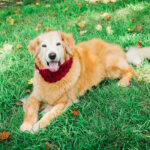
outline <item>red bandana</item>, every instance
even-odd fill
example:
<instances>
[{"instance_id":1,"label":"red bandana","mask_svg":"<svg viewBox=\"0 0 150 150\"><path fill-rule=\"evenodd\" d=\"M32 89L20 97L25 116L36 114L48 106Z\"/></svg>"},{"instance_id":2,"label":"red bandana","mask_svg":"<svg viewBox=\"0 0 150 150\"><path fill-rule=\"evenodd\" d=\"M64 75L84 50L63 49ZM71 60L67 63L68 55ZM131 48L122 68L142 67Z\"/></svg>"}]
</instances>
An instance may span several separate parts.
<instances>
[{"instance_id":1,"label":"red bandana","mask_svg":"<svg viewBox=\"0 0 150 150\"><path fill-rule=\"evenodd\" d=\"M70 58L70 59L66 61L62 64L60 66L59 70L56 72L52 72L48 69L40 69L35 63L35 67L39 72L41 76L42 76L44 80L50 83L56 82L62 79L69 71L72 65L73 59L74 58Z\"/></svg>"}]
</instances>

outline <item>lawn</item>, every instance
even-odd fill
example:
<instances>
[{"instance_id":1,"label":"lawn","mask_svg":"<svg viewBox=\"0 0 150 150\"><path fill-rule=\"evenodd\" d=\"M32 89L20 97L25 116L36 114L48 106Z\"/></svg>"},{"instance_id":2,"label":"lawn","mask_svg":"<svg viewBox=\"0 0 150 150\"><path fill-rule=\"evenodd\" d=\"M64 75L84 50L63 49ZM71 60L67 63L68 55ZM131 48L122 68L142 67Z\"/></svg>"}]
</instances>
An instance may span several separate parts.
<instances>
[{"instance_id":1,"label":"lawn","mask_svg":"<svg viewBox=\"0 0 150 150\"><path fill-rule=\"evenodd\" d=\"M83 0L53 0L49 1L39 1L29 4L21 4L0 9L0 132L6 131L10 132L10 137L6 140L0 141L0 150L7 149L7 150L38 149L45 149L45 142L51 143L51 149L55 149L82 150L86 149L113 150L127 149L134 150L150 150L150 85L149 80L138 80L137 77L134 77L129 87L124 88L117 86L117 80L107 80L94 87L83 96L79 97L80 102L70 107L64 114L60 116L45 129L35 134L30 134L26 132L20 132L19 128L23 120L23 111L22 106L15 105L18 100L29 94L32 88L32 84L28 84L28 80L32 78L34 67L34 63L32 58L27 49L28 42L39 34L44 32L50 28L54 30L59 30L73 34L76 43L93 38L102 38L108 42L120 44L124 49L131 45L135 46L137 42L141 42L143 47L150 45L150 4L149 0L116 0L116 2L107 4L99 3L93 4ZM142 66L133 68L139 72L150 74L150 65L148 60L145 60ZM76 116L71 111L77 109L80 115ZM110 29L109 31L105 29Z\"/></svg>"}]
</instances>

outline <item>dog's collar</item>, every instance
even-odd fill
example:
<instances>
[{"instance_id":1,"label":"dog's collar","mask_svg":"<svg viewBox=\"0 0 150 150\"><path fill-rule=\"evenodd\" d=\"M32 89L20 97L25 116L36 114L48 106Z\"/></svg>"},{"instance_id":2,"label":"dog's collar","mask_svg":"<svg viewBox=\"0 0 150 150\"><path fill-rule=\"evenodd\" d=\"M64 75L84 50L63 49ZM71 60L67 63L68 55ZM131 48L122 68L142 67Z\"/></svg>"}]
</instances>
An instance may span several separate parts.
<instances>
[{"instance_id":1,"label":"dog's collar","mask_svg":"<svg viewBox=\"0 0 150 150\"><path fill-rule=\"evenodd\" d=\"M60 66L59 70L56 72L52 72L48 69L40 69L35 63L35 67L39 72L41 76L42 76L45 81L51 83L56 82L62 79L69 71L72 65L73 59L74 58L70 58L70 59L66 61L62 64Z\"/></svg>"}]
</instances>

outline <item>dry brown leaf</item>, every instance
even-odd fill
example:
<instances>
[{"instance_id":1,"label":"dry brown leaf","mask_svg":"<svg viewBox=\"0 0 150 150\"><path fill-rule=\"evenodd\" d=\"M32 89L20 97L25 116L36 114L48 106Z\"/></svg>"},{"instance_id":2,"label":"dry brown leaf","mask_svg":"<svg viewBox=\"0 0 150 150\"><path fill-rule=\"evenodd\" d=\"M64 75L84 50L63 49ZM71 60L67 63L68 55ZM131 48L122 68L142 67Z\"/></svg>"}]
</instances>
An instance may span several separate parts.
<instances>
[{"instance_id":1,"label":"dry brown leaf","mask_svg":"<svg viewBox=\"0 0 150 150\"><path fill-rule=\"evenodd\" d=\"M84 23L80 22L81 23L78 23L79 28L80 26L80 30L83 30L83 27L86 25Z\"/></svg>"},{"instance_id":2,"label":"dry brown leaf","mask_svg":"<svg viewBox=\"0 0 150 150\"><path fill-rule=\"evenodd\" d=\"M82 35L86 33L88 31L86 30L84 31L80 31L80 35Z\"/></svg>"},{"instance_id":3,"label":"dry brown leaf","mask_svg":"<svg viewBox=\"0 0 150 150\"><path fill-rule=\"evenodd\" d=\"M47 8L51 6L50 4L46 4L45 7Z\"/></svg>"},{"instance_id":4,"label":"dry brown leaf","mask_svg":"<svg viewBox=\"0 0 150 150\"><path fill-rule=\"evenodd\" d=\"M78 113L77 109L75 109L71 112L75 115L73 116L79 116L79 111Z\"/></svg>"},{"instance_id":5,"label":"dry brown leaf","mask_svg":"<svg viewBox=\"0 0 150 150\"><path fill-rule=\"evenodd\" d=\"M48 27L45 27L44 30L47 31L52 31L52 28Z\"/></svg>"},{"instance_id":6,"label":"dry brown leaf","mask_svg":"<svg viewBox=\"0 0 150 150\"><path fill-rule=\"evenodd\" d=\"M62 11L68 11L69 7L67 7Z\"/></svg>"},{"instance_id":7,"label":"dry brown leaf","mask_svg":"<svg viewBox=\"0 0 150 150\"><path fill-rule=\"evenodd\" d=\"M88 3L93 3L94 4L98 2L98 0L87 0L90 2Z\"/></svg>"},{"instance_id":8,"label":"dry brown leaf","mask_svg":"<svg viewBox=\"0 0 150 150\"><path fill-rule=\"evenodd\" d=\"M137 42L136 47L141 48L142 47L142 43L141 42Z\"/></svg>"},{"instance_id":9,"label":"dry brown leaf","mask_svg":"<svg viewBox=\"0 0 150 150\"><path fill-rule=\"evenodd\" d=\"M112 31L111 26L107 26L106 29L107 34L111 34L109 35L113 34L113 29Z\"/></svg>"},{"instance_id":10,"label":"dry brown leaf","mask_svg":"<svg viewBox=\"0 0 150 150\"><path fill-rule=\"evenodd\" d=\"M29 79L31 80L28 80L28 84L33 84L33 78Z\"/></svg>"},{"instance_id":11,"label":"dry brown leaf","mask_svg":"<svg viewBox=\"0 0 150 150\"><path fill-rule=\"evenodd\" d=\"M5 51L12 50L13 46L13 45L8 44L4 44L3 47L4 52Z\"/></svg>"},{"instance_id":12,"label":"dry brown leaf","mask_svg":"<svg viewBox=\"0 0 150 150\"><path fill-rule=\"evenodd\" d=\"M5 130L2 132L0 132L0 141L5 140L7 140L10 136L10 132L6 132Z\"/></svg>"},{"instance_id":13,"label":"dry brown leaf","mask_svg":"<svg viewBox=\"0 0 150 150\"><path fill-rule=\"evenodd\" d=\"M66 27L69 29L71 29L71 26Z\"/></svg>"},{"instance_id":14,"label":"dry brown leaf","mask_svg":"<svg viewBox=\"0 0 150 150\"><path fill-rule=\"evenodd\" d=\"M28 23L31 23L31 20L27 18L25 18Z\"/></svg>"},{"instance_id":15,"label":"dry brown leaf","mask_svg":"<svg viewBox=\"0 0 150 150\"><path fill-rule=\"evenodd\" d=\"M25 91L26 93L30 93L32 91L30 89L26 89Z\"/></svg>"},{"instance_id":16,"label":"dry brown leaf","mask_svg":"<svg viewBox=\"0 0 150 150\"><path fill-rule=\"evenodd\" d=\"M116 2L116 0L110 0L111 4L112 3Z\"/></svg>"},{"instance_id":17,"label":"dry brown leaf","mask_svg":"<svg viewBox=\"0 0 150 150\"><path fill-rule=\"evenodd\" d=\"M15 10L14 13L16 14L20 14L20 10Z\"/></svg>"},{"instance_id":18,"label":"dry brown leaf","mask_svg":"<svg viewBox=\"0 0 150 150\"><path fill-rule=\"evenodd\" d=\"M135 22L136 22L136 18L132 18L132 21Z\"/></svg>"},{"instance_id":19,"label":"dry brown leaf","mask_svg":"<svg viewBox=\"0 0 150 150\"><path fill-rule=\"evenodd\" d=\"M101 31L102 30L102 26L99 24L96 26L96 30Z\"/></svg>"},{"instance_id":20,"label":"dry brown leaf","mask_svg":"<svg viewBox=\"0 0 150 150\"><path fill-rule=\"evenodd\" d=\"M34 4L37 6L39 6L39 3Z\"/></svg>"},{"instance_id":21,"label":"dry brown leaf","mask_svg":"<svg viewBox=\"0 0 150 150\"><path fill-rule=\"evenodd\" d=\"M142 25L136 25L136 29L139 31L143 30L143 29Z\"/></svg>"},{"instance_id":22,"label":"dry brown leaf","mask_svg":"<svg viewBox=\"0 0 150 150\"><path fill-rule=\"evenodd\" d=\"M87 8L88 7L92 6L90 4L86 4Z\"/></svg>"},{"instance_id":23,"label":"dry brown leaf","mask_svg":"<svg viewBox=\"0 0 150 150\"><path fill-rule=\"evenodd\" d=\"M82 4L81 6L81 3L78 3L77 7L80 8L81 8Z\"/></svg>"},{"instance_id":24,"label":"dry brown leaf","mask_svg":"<svg viewBox=\"0 0 150 150\"><path fill-rule=\"evenodd\" d=\"M129 31L133 32L134 30L134 28L128 28L128 32Z\"/></svg>"},{"instance_id":25,"label":"dry brown leaf","mask_svg":"<svg viewBox=\"0 0 150 150\"><path fill-rule=\"evenodd\" d=\"M22 106L24 104L20 101L17 101L16 104L18 106Z\"/></svg>"},{"instance_id":26,"label":"dry brown leaf","mask_svg":"<svg viewBox=\"0 0 150 150\"><path fill-rule=\"evenodd\" d=\"M0 31L1 34L6 34L8 32L4 31Z\"/></svg>"},{"instance_id":27,"label":"dry brown leaf","mask_svg":"<svg viewBox=\"0 0 150 150\"><path fill-rule=\"evenodd\" d=\"M46 142L45 143L45 149L48 150L56 149L57 150L59 149L59 147L55 145L51 145L48 141Z\"/></svg>"},{"instance_id":28,"label":"dry brown leaf","mask_svg":"<svg viewBox=\"0 0 150 150\"><path fill-rule=\"evenodd\" d=\"M10 22L11 25L14 25L15 19L11 19Z\"/></svg>"},{"instance_id":29,"label":"dry brown leaf","mask_svg":"<svg viewBox=\"0 0 150 150\"><path fill-rule=\"evenodd\" d=\"M18 5L20 5L24 2L20 1L15 3Z\"/></svg>"},{"instance_id":30,"label":"dry brown leaf","mask_svg":"<svg viewBox=\"0 0 150 150\"><path fill-rule=\"evenodd\" d=\"M37 24L35 29L36 31L41 30L41 24Z\"/></svg>"},{"instance_id":31,"label":"dry brown leaf","mask_svg":"<svg viewBox=\"0 0 150 150\"><path fill-rule=\"evenodd\" d=\"M21 48L22 46L23 45L17 44L16 47L17 50Z\"/></svg>"},{"instance_id":32,"label":"dry brown leaf","mask_svg":"<svg viewBox=\"0 0 150 150\"><path fill-rule=\"evenodd\" d=\"M111 17L109 13L103 13L102 15L102 19L107 20L111 19Z\"/></svg>"},{"instance_id":33,"label":"dry brown leaf","mask_svg":"<svg viewBox=\"0 0 150 150\"><path fill-rule=\"evenodd\" d=\"M17 38L18 40L19 36L15 35L14 35L16 39Z\"/></svg>"}]
</instances>

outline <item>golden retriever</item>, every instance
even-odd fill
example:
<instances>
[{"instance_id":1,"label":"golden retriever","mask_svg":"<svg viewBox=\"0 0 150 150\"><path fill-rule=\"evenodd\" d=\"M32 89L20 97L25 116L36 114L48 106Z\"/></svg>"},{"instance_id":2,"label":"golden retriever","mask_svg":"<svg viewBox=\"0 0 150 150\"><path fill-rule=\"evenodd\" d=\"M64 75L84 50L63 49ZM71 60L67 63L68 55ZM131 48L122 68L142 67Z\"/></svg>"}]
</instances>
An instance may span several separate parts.
<instances>
[{"instance_id":1,"label":"golden retriever","mask_svg":"<svg viewBox=\"0 0 150 150\"><path fill-rule=\"evenodd\" d=\"M72 104L71 103L76 101L78 95L82 95L89 89L93 86L96 85L106 78L114 78L112 79L121 78L117 85L125 86L129 85L130 80L131 80L133 75L133 71L132 67L128 64L125 52L122 49L119 45L109 43L105 42L101 39L94 39L74 45L74 40L71 34L64 33L56 31L52 31L40 35L30 42L28 48L32 55L33 55L36 66L34 73L33 84L33 91L27 100L24 111L25 113L24 120L20 128L21 132L27 130L31 132L34 132L46 126L59 115L68 107ZM67 61L71 62L70 66L65 75L57 80L53 82L47 82L39 72L39 70L45 69L51 72L57 73L62 65ZM49 105L46 112L40 120L38 120L38 112L41 101ZM55 75L53 78L55 79Z\"/></svg>"}]
</instances>

